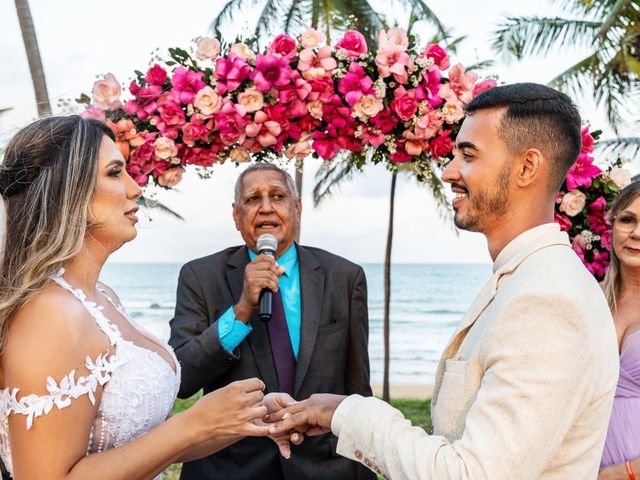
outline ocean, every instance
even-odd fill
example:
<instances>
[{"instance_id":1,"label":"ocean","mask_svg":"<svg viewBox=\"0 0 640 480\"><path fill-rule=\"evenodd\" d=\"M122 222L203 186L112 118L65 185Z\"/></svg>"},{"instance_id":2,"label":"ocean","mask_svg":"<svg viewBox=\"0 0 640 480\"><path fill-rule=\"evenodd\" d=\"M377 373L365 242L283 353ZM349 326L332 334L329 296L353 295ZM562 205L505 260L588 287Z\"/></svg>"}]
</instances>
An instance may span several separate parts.
<instances>
[{"instance_id":1,"label":"ocean","mask_svg":"<svg viewBox=\"0 0 640 480\"><path fill-rule=\"evenodd\" d=\"M390 312L391 332L390 340L391 348L390 381L399 384L430 384L434 382L436 368L442 351L460 319L491 273L491 265L443 264L394 264L392 268L392 288ZM176 287L180 264L161 263L127 264L122 262L105 265L101 279L116 291L131 316L143 326L161 338L167 340L169 336L169 320L173 317ZM384 269L382 264L363 264L368 283L370 330L369 347L372 383L381 383L383 376L383 343Z\"/></svg>"}]
</instances>

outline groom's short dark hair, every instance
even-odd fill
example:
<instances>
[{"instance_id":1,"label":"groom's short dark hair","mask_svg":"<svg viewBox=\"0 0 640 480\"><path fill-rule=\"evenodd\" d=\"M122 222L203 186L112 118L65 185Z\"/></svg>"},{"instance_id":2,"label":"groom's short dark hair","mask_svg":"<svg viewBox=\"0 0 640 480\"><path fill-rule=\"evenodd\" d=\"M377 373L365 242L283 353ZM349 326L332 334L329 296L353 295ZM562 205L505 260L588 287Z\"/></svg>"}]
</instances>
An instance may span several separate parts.
<instances>
[{"instance_id":1,"label":"groom's short dark hair","mask_svg":"<svg viewBox=\"0 0 640 480\"><path fill-rule=\"evenodd\" d=\"M517 83L492 88L475 97L465 108L467 114L471 115L480 110L499 108L505 108L498 131L499 135L512 153L516 154L531 148L538 148L550 161L549 189L556 193L560 188L569 168L575 163L581 148L581 119L576 107L567 95L544 85L533 83Z\"/></svg>"}]
</instances>

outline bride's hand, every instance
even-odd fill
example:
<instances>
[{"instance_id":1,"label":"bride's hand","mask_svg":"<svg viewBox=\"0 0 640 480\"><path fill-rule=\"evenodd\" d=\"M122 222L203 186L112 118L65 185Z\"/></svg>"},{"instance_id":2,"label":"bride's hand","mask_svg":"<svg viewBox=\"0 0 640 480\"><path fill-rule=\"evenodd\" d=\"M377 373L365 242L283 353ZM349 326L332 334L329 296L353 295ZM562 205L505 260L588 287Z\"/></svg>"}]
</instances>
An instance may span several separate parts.
<instances>
[{"instance_id":1,"label":"bride's hand","mask_svg":"<svg viewBox=\"0 0 640 480\"><path fill-rule=\"evenodd\" d=\"M256 378L234 382L224 387L211 392L200 399L190 408L184 412L189 427L199 434L199 441L225 436L267 436L269 426L253 423L257 420L261 420L268 412L267 407L261 404L264 398L263 391L265 387L264 383Z\"/></svg>"},{"instance_id":2,"label":"bride's hand","mask_svg":"<svg viewBox=\"0 0 640 480\"><path fill-rule=\"evenodd\" d=\"M291 449L290 444L300 445L304 439L303 435L295 431L293 432L286 432L276 435L269 435L269 438L276 443L281 454L284 458L289 459L291 455ZM274 414L281 410L294 405L298 402L286 393L269 393L263 399L262 404L267 407L269 415ZM256 420L254 423L261 426L271 426L262 420Z\"/></svg>"}]
</instances>

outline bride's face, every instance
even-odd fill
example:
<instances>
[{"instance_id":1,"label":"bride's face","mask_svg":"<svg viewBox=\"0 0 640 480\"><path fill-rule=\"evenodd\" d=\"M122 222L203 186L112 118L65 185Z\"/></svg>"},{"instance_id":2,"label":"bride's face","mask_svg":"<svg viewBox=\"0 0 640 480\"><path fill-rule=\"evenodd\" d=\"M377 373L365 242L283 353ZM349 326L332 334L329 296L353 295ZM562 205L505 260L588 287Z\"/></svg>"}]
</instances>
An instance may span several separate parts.
<instances>
[{"instance_id":1,"label":"bride's face","mask_svg":"<svg viewBox=\"0 0 640 480\"><path fill-rule=\"evenodd\" d=\"M136 201L141 195L141 189L129 175L125 168L125 161L116 144L108 137L104 136L100 147L98 163L98 171L96 185L91 205L91 223L95 225L90 228L88 235L110 252L114 251L125 243L134 239L137 234L135 226L138 220L136 213L138 209Z\"/></svg>"}]
</instances>

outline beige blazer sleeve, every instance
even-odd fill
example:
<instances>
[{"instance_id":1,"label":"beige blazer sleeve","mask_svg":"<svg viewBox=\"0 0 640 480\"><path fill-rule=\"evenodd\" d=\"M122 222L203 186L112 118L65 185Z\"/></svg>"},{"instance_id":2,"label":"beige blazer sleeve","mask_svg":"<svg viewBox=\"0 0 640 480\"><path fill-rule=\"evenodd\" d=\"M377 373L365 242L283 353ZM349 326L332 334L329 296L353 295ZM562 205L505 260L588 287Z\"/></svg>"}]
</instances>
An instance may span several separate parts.
<instances>
[{"instance_id":1,"label":"beige blazer sleeve","mask_svg":"<svg viewBox=\"0 0 640 480\"><path fill-rule=\"evenodd\" d=\"M386 477L396 480L457 479L538 479L588 401L593 372L590 368L593 340L587 338L583 327L586 315L582 308L559 296L538 296L529 294L510 299L500 309L479 346L481 384L467 414L461 439L451 442L441 436L433 436L409 423L398 410L375 398L354 398L337 409L332 427L339 436L337 453L366 464ZM610 396L603 396L602 402L611 402Z\"/></svg>"}]
</instances>

